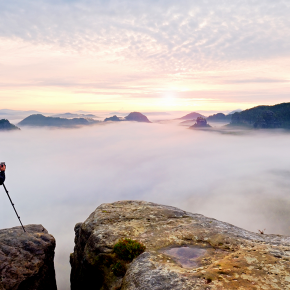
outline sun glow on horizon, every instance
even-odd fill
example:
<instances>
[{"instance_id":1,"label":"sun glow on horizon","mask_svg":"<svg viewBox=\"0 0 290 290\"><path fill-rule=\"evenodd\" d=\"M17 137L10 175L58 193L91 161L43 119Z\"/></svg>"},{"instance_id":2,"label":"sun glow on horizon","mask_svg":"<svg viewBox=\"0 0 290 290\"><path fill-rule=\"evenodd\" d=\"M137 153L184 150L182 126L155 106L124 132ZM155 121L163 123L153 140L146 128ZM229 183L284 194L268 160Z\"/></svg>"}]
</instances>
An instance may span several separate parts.
<instances>
[{"instance_id":1,"label":"sun glow on horizon","mask_svg":"<svg viewBox=\"0 0 290 290\"><path fill-rule=\"evenodd\" d=\"M2 108L49 111L54 112L83 110L98 111L115 111L122 107L129 111L160 111L173 110L184 111L205 110L222 111L240 108L244 109L263 104L270 105L289 101L290 83L289 79L290 61L289 55L290 35L287 8L277 5L277 11L268 9L268 19L276 20L279 16L281 28L279 35L263 28L258 20L265 17L258 9L253 12L251 5L244 5L249 8L248 13L254 13L258 23L247 23L253 30L252 38L244 33L245 20L232 2L225 13L219 16L220 6L214 3L211 18L207 17L207 8L185 1L187 9L178 4L175 9L180 10L180 14L171 13L172 4L156 3L152 6L136 1L133 10L142 4L142 9L136 9L135 13L124 7L119 7L127 16L126 20L122 13L114 10L110 7L104 6L105 14L91 6L92 14L87 14L73 3L62 6L47 2L47 8L51 15L55 15L52 22L46 16L40 2L21 4L11 12L8 3L3 3L0 12L0 22L4 21L8 33L0 34L0 99ZM233 11L239 15L235 24L236 29L232 30L231 19ZM79 22L64 25L72 15L78 18ZM23 25L15 24L13 16L22 20ZM161 8L169 14L153 14ZM268 7L268 3L260 4L255 5L261 8ZM267 45L271 40L273 45L265 46L263 40L264 35ZM156 17L148 22L147 16ZM86 31L86 37L79 31ZM238 38L234 43L229 40ZM99 22L94 21L98 15ZM111 23L109 31L107 23ZM32 17L30 11L35 12ZM253 37L259 34L260 38ZM192 23L194 17L196 23Z\"/></svg>"}]
</instances>

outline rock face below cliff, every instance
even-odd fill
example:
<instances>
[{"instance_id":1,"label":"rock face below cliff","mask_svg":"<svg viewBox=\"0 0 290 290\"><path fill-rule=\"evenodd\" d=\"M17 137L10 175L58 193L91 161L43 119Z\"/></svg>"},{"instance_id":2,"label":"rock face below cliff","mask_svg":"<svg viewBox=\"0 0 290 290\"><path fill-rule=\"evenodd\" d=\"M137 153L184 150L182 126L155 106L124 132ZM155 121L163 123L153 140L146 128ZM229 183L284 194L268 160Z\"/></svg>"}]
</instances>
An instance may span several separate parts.
<instances>
[{"instance_id":1,"label":"rock face below cliff","mask_svg":"<svg viewBox=\"0 0 290 290\"><path fill-rule=\"evenodd\" d=\"M71 258L72 271L71 276L71 290L92 289L150 290L195 289L211 290L234 289L246 290L251 289L290 289L290 237L272 235L256 234L217 220L194 214L172 207L141 201L122 201L99 206L84 223L77 224L75 228L75 248ZM129 238L138 240L146 246L145 252L126 265L126 273L119 277L114 275L112 268L116 265L116 257L113 251L113 246L121 238Z\"/></svg>"},{"instance_id":2,"label":"rock face below cliff","mask_svg":"<svg viewBox=\"0 0 290 290\"><path fill-rule=\"evenodd\" d=\"M0 230L0 290L55 290L57 289L55 277L54 262L55 239L40 225L25 225L26 233L24 233L21 227L15 227L13 228Z\"/></svg>"}]
</instances>

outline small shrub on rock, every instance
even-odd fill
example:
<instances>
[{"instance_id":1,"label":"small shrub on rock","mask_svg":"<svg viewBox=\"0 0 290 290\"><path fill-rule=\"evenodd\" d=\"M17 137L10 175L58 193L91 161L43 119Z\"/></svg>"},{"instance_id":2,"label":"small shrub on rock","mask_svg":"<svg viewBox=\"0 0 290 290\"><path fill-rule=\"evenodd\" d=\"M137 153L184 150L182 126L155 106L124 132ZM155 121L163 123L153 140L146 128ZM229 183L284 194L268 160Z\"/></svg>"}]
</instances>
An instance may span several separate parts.
<instances>
[{"instance_id":1,"label":"small shrub on rock","mask_svg":"<svg viewBox=\"0 0 290 290\"><path fill-rule=\"evenodd\" d=\"M124 263L119 261L117 263L112 266L112 270L115 276L120 277L120 276L124 276L126 272L126 267Z\"/></svg>"},{"instance_id":2,"label":"small shrub on rock","mask_svg":"<svg viewBox=\"0 0 290 290\"><path fill-rule=\"evenodd\" d=\"M135 258L144 252L146 248L143 244L135 240L134 240L126 238L120 240L115 244L113 249L118 258L123 260L126 261L130 261L130 262Z\"/></svg>"}]
</instances>

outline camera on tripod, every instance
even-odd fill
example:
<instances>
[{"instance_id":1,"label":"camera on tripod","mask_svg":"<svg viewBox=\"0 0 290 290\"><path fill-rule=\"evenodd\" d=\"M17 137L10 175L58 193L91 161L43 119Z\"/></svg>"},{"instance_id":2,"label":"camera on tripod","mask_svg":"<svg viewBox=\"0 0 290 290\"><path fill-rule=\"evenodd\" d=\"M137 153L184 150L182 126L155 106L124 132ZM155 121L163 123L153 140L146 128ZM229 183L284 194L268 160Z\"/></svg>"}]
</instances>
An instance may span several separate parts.
<instances>
[{"instance_id":1,"label":"camera on tripod","mask_svg":"<svg viewBox=\"0 0 290 290\"><path fill-rule=\"evenodd\" d=\"M15 208L14 203L12 201L8 191L4 183L5 179L5 172L4 172L6 168L6 166L5 162L0 162L0 185L3 185L5 191L15 212L18 219L21 225L24 232L26 232L26 231L21 221L20 217L17 212ZM3 171L2 169L5 165L5 169Z\"/></svg>"}]
</instances>

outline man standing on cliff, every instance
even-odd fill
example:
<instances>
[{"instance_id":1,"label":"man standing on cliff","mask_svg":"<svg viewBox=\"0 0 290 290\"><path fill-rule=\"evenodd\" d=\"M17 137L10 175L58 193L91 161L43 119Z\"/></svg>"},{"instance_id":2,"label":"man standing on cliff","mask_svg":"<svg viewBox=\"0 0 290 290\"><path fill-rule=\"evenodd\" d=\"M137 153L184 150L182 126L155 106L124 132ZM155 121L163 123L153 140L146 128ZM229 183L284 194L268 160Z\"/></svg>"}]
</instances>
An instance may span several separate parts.
<instances>
[{"instance_id":1,"label":"man standing on cliff","mask_svg":"<svg viewBox=\"0 0 290 290\"><path fill-rule=\"evenodd\" d=\"M1 163L0 166L0 185L2 185L4 183L5 179L5 173L6 167L5 163Z\"/></svg>"}]
</instances>

